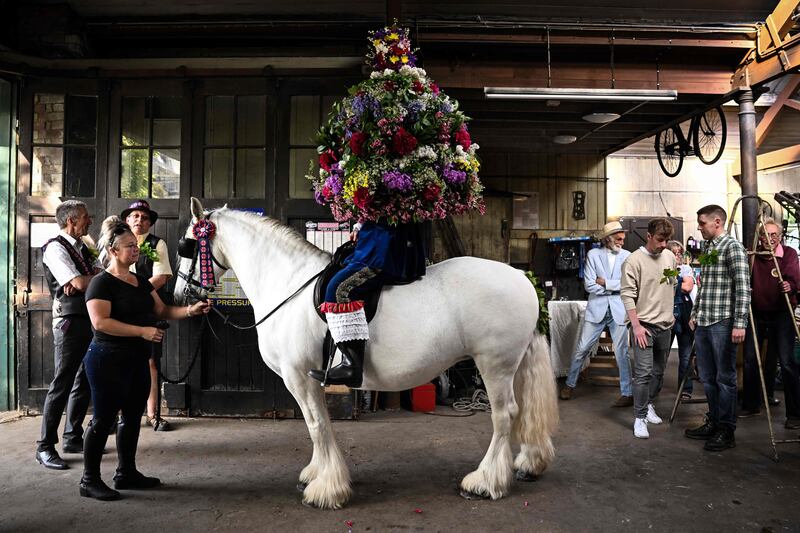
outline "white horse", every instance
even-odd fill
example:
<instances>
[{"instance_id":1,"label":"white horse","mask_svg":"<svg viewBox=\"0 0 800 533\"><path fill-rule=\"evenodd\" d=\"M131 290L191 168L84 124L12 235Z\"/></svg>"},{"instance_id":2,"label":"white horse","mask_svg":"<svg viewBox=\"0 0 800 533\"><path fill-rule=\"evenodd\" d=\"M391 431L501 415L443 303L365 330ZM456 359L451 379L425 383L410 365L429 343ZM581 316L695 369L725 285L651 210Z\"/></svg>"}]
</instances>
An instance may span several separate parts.
<instances>
[{"instance_id":1,"label":"white horse","mask_svg":"<svg viewBox=\"0 0 800 533\"><path fill-rule=\"evenodd\" d=\"M493 438L478 468L464 477L460 485L467 494L496 499L508 495L516 468L518 480L531 480L543 472L555 456L551 436L558 421L555 384L546 339L536 331L539 304L533 287L521 272L499 262L461 256L429 267L424 278L410 285L385 287L371 329L365 357L362 390L400 391L425 383L459 361L473 358L486 386L492 409ZM341 508L351 496L350 474L333 435L321 384L306 375L309 369L318 368L326 326L314 310L312 283L257 328L259 352L269 368L282 377L301 409L313 443L311 462L299 473L304 503L321 508ZM192 198L192 221L185 235L189 239L195 222L206 217L217 227L210 246L216 261L234 271L253 307L255 316L260 319L327 265L331 256L312 245L292 229L268 217L222 208L205 213L198 199ZM183 302L185 281L179 278L174 293L179 304ZM185 276L194 260L181 258L178 271ZM512 434L521 448L512 462ZM214 263L217 280L224 270Z\"/></svg>"}]
</instances>

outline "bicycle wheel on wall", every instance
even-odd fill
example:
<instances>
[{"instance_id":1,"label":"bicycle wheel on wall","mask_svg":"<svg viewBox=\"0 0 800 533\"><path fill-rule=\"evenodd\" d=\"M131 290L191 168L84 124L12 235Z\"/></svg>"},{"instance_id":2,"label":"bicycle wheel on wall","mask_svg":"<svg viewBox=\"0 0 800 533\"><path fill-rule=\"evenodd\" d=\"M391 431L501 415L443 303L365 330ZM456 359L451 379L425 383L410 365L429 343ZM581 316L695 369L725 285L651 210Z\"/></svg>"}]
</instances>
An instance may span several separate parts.
<instances>
[{"instance_id":1,"label":"bicycle wheel on wall","mask_svg":"<svg viewBox=\"0 0 800 533\"><path fill-rule=\"evenodd\" d=\"M674 126L658 133L655 138L655 149L659 164L666 175L670 177L674 177L678 175L682 167L684 157L684 153L681 149L680 138L681 140L681 132L675 130L680 126Z\"/></svg>"},{"instance_id":2,"label":"bicycle wheel on wall","mask_svg":"<svg viewBox=\"0 0 800 533\"><path fill-rule=\"evenodd\" d=\"M705 164L710 165L716 162L721 156L725 148L727 129L726 120L721 107L717 107L707 111L703 114L693 120L692 125L694 131L692 131L693 145L695 154Z\"/></svg>"}]
</instances>

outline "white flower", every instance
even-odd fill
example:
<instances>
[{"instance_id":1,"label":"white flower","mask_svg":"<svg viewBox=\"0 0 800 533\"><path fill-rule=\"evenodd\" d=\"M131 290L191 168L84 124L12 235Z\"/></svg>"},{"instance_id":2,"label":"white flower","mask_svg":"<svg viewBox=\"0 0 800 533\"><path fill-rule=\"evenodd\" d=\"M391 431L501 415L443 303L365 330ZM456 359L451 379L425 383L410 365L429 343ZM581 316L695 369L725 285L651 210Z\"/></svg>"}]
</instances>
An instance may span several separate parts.
<instances>
[{"instance_id":1,"label":"white flower","mask_svg":"<svg viewBox=\"0 0 800 533\"><path fill-rule=\"evenodd\" d=\"M472 142L469 149L469 153L472 155L476 154L474 153L481 147L477 144L479 143Z\"/></svg>"},{"instance_id":2,"label":"white flower","mask_svg":"<svg viewBox=\"0 0 800 533\"><path fill-rule=\"evenodd\" d=\"M420 159L436 159L437 155L434 149L429 146L425 145L418 148L415 152L416 157Z\"/></svg>"},{"instance_id":3,"label":"white flower","mask_svg":"<svg viewBox=\"0 0 800 533\"><path fill-rule=\"evenodd\" d=\"M343 160L338 161L337 164L339 168L339 169L343 170L345 166L345 161L343 157ZM344 157L346 158L350 156L345 155Z\"/></svg>"},{"instance_id":4,"label":"white flower","mask_svg":"<svg viewBox=\"0 0 800 533\"><path fill-rule=\"evenodd\" d=\"M381 72L377 71L372 71L369 78L374 79L382 77L383 75Z\"/></svg>"},{"instance_id":5,"label":"white flower","mask_svg":"<svg viewBox=\"0 0 800 533\"><path fill-rule=\"evenodd\" d=\"M389 76L393 74L395 72L391 69L388 68L384 70L383 73L384 76Z\"/></svg>"},{"instance_id":6,"label":"white flower","mask_svg":"<svg viewBox=\"0 0 800 533\"><path fill-rule=\"evenodd\" d=\"M457 156L462 157L463 157L466 155L462 146L460 145L456 145L455 150L457 154Z\"/></svg>"}]
</instances>

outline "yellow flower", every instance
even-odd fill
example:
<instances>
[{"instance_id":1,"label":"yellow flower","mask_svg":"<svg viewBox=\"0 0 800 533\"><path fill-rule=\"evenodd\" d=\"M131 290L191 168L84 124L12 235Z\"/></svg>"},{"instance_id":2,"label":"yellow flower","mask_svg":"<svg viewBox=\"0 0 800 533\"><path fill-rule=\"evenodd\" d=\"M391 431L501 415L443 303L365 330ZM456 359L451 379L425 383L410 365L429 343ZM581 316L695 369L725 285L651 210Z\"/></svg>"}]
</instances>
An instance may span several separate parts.
<instances>
[{"instance_id":1,"label":"yellow flower","mask_svg":"<svg viewBox=\"0 0 800 533\"><path fill-rule=\"evenodd\" d=\"M404 55L404 56L401 57L401 62L404 64L408 63L408 57Z\"/></svg>"},{"instance_id":2,"label":"yellow flower","mask_svg":"<svg viewBox=\"0 0 800 533\"><path fill-rule=\"evenodd\" d=\"M386 38L391 41L392 40L397 40L399 39L399 35L396 33L391 33L387 35Z\"/></svg>"},{"instance_id":3,"label":"yellow flower","mask_svg":"<svg viewBox=\"0 0 800 533\"><path fill-rule=\"evenodd\" d=\"M382 42L380 39L374 39L373 42L373 44L376 48L380 46Z\"/></svg>"},{"instance_id":4,"label":"yellow flower","mask_svg":"<svg viewBox=\"0 0 800 533\"><path fill-rule=\"evenodd\" d=\"M357 189L362 187L367 188L369 185L369 175L364 169L359 169L346 176L343 191L343 197L348 200L352 199Z\"/></svg>"},{"instance_id":5,"label":"yellow flower","mask_svg":"<svg viewBox=\"0 0 800 533\"><path fill-rule=\"evenodd\" d=\"M399 61L399 57L394 55L393 55L389 58L392 63L396 63Z\"/></svg>"}]
</instances>

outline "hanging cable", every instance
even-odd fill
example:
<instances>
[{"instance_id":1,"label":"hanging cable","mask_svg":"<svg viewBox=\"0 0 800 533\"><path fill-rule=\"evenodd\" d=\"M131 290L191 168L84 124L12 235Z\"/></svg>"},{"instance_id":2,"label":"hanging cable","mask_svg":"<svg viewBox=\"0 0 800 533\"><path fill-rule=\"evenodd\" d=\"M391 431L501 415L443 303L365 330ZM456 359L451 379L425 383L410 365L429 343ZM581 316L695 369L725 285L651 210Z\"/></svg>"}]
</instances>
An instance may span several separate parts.
<instances>
[{"instance_id":1,"label":"hanging cable","mask_svg":"<svg viewBox=\"0 0 800 533\"><path fill-rule=\"evenodd\" d=\"M614 30L613 27L611 31L610 48L610 55L611 77L611 88L615 90L615 64L614 51L615 37Z\"/></svg>"},{"instance_id":2,"label":"hanging cable","mask_svg":"<svg viewBox=\"0 0 800 533\"><path fill-rule=\"evenodd\" d=\"M546 29L547 58L547 87L551 88L552 84L551 71L551 60L550 37L550 30L549 25Z\"/></svg>"}]
</instances>

